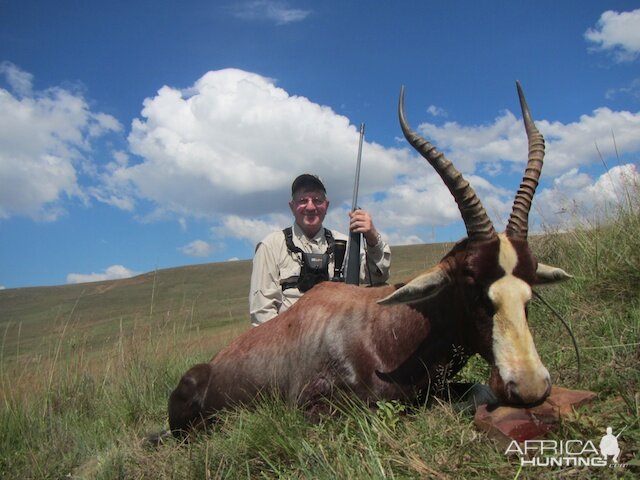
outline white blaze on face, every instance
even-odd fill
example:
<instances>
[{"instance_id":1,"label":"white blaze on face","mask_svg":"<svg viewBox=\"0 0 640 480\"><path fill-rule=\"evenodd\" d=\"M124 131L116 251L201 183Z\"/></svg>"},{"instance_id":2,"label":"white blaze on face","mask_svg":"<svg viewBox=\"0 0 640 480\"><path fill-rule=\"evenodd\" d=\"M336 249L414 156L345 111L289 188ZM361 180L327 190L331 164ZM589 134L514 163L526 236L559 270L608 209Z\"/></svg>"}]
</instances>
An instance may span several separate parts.
<instances>
[{"instance_id":1,"label":"white blaze on face","mask_svg":"<svg viewBox=\"0 0 640 480\"><path fill-rule=\"evenodd\" d=\"M488 291L488 295L494 305L495 311L493 318L493 351L496 365L506 387L511 381L515 392L525 402L534 402L543 396L549 385L549 373L542 363L536 350L527 322L525 307L532 296L532 289L527 283L513 275L518 259L515 250L505 235L499 235L500 241L499 263L506 274L491 285Z\"/></svg>"}]
</instances>

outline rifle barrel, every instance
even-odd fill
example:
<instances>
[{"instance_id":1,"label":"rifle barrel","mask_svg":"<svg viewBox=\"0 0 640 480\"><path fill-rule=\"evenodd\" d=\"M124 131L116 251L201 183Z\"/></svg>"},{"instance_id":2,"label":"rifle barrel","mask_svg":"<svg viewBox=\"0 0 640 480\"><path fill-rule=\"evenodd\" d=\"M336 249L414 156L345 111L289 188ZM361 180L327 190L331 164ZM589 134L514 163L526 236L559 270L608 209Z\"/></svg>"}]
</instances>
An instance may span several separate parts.
<instances>
[{"instance_id":1,"label":"rifle barrel","mask_svg":"<svg viewBox=\"0 0 640 480\"><path fill-rule=\"evenodd\" d=\"M351 232L349 235L349 240L347 252L347 260L345 276L345 283L355 285L359 285L360 277L360 261L361 233ZM365 124L363 122L360 127L360 134L358 151L354 187L352 203L352 212L358 209L357 204L362 152L362 148L365 128Z\"/></svg>"},{"instance_id":2,"label":"rifle barrel","mask_svg":"<svg viewBox=\"0 0 640 480\"><path fill-rule=\"evenodd\" d=\"M363 141L364 137L365 125L363 122L360 127L360 133L357 160L352 201L352 211L354 211L358 208L357 206L357 202L360 178L361 160Z\"/></svg>"}]
</instances>

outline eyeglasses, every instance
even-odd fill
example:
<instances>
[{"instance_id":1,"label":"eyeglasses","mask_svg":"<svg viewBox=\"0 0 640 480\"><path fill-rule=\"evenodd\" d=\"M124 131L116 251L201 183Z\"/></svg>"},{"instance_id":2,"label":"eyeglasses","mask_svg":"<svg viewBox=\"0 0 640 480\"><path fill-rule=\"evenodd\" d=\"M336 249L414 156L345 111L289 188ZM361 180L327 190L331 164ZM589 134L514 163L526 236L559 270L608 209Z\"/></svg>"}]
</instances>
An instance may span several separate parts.
<instances>
[{"instance_id":1,"label":"eyeglasses","mask_svg":"<svg viewBox=\"0 0 640 480\"><path fill-rule=\"evenodd\" d=\"M301 206L307 205L309 201L312 201L315 206L319 206L323 205L326 201L326 196L322 195L316 195L312 196L305 196L292 199L296 205Z\"/></svg>"}]
</instances>

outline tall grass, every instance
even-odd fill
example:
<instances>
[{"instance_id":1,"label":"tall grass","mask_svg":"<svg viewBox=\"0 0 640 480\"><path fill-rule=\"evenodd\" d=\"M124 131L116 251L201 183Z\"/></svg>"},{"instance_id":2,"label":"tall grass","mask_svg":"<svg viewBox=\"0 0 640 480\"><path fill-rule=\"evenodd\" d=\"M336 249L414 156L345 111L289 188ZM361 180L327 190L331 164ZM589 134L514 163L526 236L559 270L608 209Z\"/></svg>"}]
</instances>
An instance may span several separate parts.
<instances>
[{"instance_id":1,"label":"tall grass","mask_svg":"<svg viewBox=\"0 0 640 480\"><path fill-rule=\"evenodd\" d=\"M130 328L120 322L119 335L105 354L96 359L95 346L83 332L76 332L75 311L58 320L57 336L50 339L49 354L27 358L20 351L0 352L0 478L180 479L245 478L331 478L379 479L394 478L611 478L634 478L639 469L634 460L640 447L640 261L640 192L636 190L628 203L605 222L580 226L564 233L547 233L535 247L541 261L560 266L576 276L572 281L542 290L544 297L568 320L582 351L582 379L579 383L573 348L561 325L543 305L535 302L530 309L530 322L539 352L557 384L596 391L599 399L562 422L554 435L558 440L579 439L598 441L608 425L621 434L622 462L629 464L626 469L522 469L516 461L506 456L502 447L477 430L469 413L459 413L448 402L436 402L409 410L399 404L385 401L375 412L354 401L340 405L341 415L324 418L319 424L309 424L299 410L289 408L276 399L266 399L255 409L223 412L216 427L186 445L170 438L156 448L143 441L149 433L166 428L166 403L169 394L184 371L192 364L206 360L216 347L204 341L193 321L193 305L188 315L169 311L153 323L142 321ZM488 376L487 365L473 357L458 379L484 382ZM234 332L218 339L220 347L246 326L238 323ZM150 307L148 316L156 315L157 309Z\"/></svg>"},{"instance_id":2,"label":"tall grass","mask_svg":"<svg viewBox=\"0 0 640 480\"><path fill-rule=\"evenodd\" d=\"M187 363L158 357L153 354L155 339L121 338L102 365L102 369L89 366L90 353L65 328L54 346L57 355L32 362L28 367L2 358L2 409L0 413L0 478L64 478L87 459L113 447L128 437L132 441L147 424L161 425L164 420L167 385L186 367Z\"/></svg>"}]
</instances>

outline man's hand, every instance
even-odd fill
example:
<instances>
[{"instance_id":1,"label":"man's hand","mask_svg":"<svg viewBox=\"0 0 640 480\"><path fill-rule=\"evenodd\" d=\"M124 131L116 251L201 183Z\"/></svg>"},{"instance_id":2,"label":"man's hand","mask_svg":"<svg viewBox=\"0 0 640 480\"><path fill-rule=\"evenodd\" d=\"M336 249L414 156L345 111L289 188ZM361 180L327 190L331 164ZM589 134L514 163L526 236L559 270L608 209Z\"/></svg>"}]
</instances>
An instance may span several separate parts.
<instances>
[{"instance_id":1,"label":"man's hand","mask_svg":"<svg viewBox=\"0 0 640 480\"><path fill-rule=\"evenodd\" d=\"M374 225L371 216L365 211L359 209L349 213L350 220L350 224L349 228L351 232L362 233L366 241L368 246L372 247L379 243L380 236Z\"/></svg>"}]
</instances>

